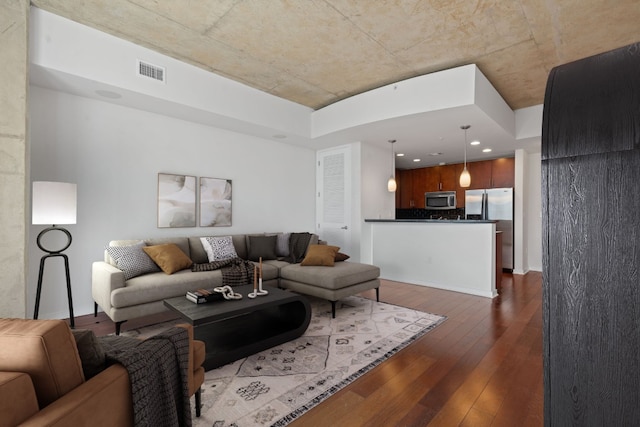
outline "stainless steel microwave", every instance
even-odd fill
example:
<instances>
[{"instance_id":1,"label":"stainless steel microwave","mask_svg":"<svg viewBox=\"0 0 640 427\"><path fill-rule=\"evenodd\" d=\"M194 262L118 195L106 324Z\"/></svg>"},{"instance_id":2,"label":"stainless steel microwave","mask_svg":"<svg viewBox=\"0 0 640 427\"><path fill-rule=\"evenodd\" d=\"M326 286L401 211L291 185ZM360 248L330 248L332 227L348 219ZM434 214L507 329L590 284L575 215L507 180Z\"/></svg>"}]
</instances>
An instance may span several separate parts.
<instances>
[{"instance_id":1,"label":"stainless steel microwave","mask_svg":"<svg viewBox=\"0 0 640 427\"><path fill-rule=\"evenodd\" d=\"M442 191L440 192L425 192L425 208L428 210L441 210L456 209L456 191Z\"/></svg>"}]
</instances>

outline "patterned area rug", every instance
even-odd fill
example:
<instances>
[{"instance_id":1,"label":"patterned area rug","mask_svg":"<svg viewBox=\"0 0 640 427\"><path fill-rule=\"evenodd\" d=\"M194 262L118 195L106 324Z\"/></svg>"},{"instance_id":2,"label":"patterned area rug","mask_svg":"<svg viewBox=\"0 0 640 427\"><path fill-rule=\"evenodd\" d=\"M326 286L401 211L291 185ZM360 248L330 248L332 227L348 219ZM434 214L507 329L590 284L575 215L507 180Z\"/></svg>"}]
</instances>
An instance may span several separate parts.
<instances>
[{"instance_id":1,"label":"patterned area rug","mask_svg":"<svg viewBox=\"0 0 640 427\"><path fill-rule=\"evenodd\" d=\"M202 413L200 418L193 417L193 426L222 427L284 426L364 374L444 321L445 317L354 296L338 302L335 320L331 318L330 304L326 301L310 298L312 313L310 326L302 337L219 368L206 372L202 392ZM133 335L147 336L154 331L132 331Z\"/></svg>"}]
</instances>

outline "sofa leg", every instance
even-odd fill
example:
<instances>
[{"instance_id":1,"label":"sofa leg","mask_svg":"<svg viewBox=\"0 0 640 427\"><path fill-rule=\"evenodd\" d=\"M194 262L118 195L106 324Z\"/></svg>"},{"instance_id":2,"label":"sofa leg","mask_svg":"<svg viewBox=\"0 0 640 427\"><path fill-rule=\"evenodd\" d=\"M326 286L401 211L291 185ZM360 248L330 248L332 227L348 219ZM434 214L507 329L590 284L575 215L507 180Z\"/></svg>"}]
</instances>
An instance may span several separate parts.
<instances>
[{"instance_id":1,"label":"sofa leg","mask_svg":"<svg viewBox=\"0 0 640 427\"><path fill-rule=\"evenodd\" d=\"M115 325L115 334L119 336L121 331L121 326L126 320L124 321L116 322Z\"/></svg>"},{"instance_id":2,"label":"sofa leg","mask_svg":"<svg viewBox=\"0 0 640 427\"><path fill-rule=\"evenodd\" d=\"M375 287L376 293L376 300L377 302L381 301L379 299L379 287L377 287L376 289Z\"/></svg>"},{"instance_id":3,"label":"sofa leg","mask_svg":"<svg viewBox=\"0 0 640 427\"><path fill-rule=\"evenodd\" d=\"M200 417L201 413L201 387L196 391L195 395L196 417Z\"/></svg>"},{"instance_id":4,"label":"sofa leg","mask_svg":"<svg viewBox=\"0 0 640 427\"><path fill-rule=\"evenodd\" d=\"M332 305L332 318L335 318L336 312L336 301L330 301Z\"/></svg>"}]
</instances>

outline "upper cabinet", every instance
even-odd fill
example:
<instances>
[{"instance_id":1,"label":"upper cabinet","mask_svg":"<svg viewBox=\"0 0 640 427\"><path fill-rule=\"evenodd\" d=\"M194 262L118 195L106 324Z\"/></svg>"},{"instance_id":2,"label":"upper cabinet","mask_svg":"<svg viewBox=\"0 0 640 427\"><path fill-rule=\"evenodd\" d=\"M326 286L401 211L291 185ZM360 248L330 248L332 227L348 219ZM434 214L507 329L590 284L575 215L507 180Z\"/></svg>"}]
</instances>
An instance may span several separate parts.
<instances>
[{"instance_id":1,"label":"upper cabinet","mask_svg":"<svg viewBox=\"0 0 640 427\"><path fill-rule=\"evenodd\" d=\"M500 158L492 161L492 175L491 188L500 188L505 187L509 188L514 186L515 166L515 158Z\"/></svg>"},{"instance_id":2,"label":"upper cabinet","mask_svg":"<svg viewBox=\"0 0 640 427\"><path fill-rule=\"evenodd\" d=\"M476 189L493 188L514 187L514 181L515 163L514 158L500 158L500 159L472 162L467 162L467 168L471 176L471 183L470 187L465 189ZM462 170L462 166L460 164L458 177Z\"/></svg>"},{"instance_id":3,"label":"upper cabinet","mask_svg":"<svg viewBox=\"0 0 640 427\"><path fill-rule=\"evenodd\" d=\"M396 170L397 189L396 194L396 206L400 208L411 208L415 207L415 200L413 196L414 176L414 170Z\"/></svg>"},{"instance_id":4,"label":"upper cabinet","mask_svg":"<svg viewBox=\"0 0 640 427\"><path fill-rule=\"evenodd\" d=\"M413 203L412 207L419 208L425 208L425 191L431 191L427 189L427 173L426 168L420 168L411 170L412 174L413 183L412 188L412 199Z\"/></svg>"},{"instance_id":5,"label":"upper cabinet","mask_svg":"<svg viewBox=\"0 0 640 427\"><path fill-rule=\"evenodd\" d=\"M463 169L463 163L407 170L396 170L396 177L398 184L398 190L396 194L396 207L401 208L425 208L424 192L437 191L456 191L457 197L457 207L464 207L465 197L465 190L470 189L513 187L514 183L515 162L513 158L502 158L498 159L473 162L467 162L467 168L471 176L471 184L469 188L460 188L459 183L459 177Z\"/></svg>"},{"instance_id":6,"label":"upper cabinet","mask_svg":"<svg viewBox=\"0 0 640 427\"><path fill-rule=\"evenodd\" d=\"M467 162L467 168L471 177L471 183L469 189L478 189L491 188L492 162L491 160L487 161Z\"/></svg>"}]
</instances>

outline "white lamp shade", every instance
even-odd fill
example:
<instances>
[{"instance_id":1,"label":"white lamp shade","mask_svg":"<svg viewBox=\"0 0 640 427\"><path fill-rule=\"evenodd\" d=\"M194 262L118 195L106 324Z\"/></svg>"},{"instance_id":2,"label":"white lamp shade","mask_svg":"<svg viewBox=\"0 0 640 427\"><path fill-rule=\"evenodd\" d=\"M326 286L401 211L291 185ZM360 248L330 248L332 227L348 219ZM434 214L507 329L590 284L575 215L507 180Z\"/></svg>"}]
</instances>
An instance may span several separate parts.
<instances>
[{"instance_id":1,"label":"white lamp shade","mask_svg":"<svg viewBox=\"0 0 640 427\"><path fill-rule=\"evenodd\" d=\"M61 224L76 224L77 200L77 185L72 183L53 182L43 181L34 181L32 188L32 224L48 224L52 225Z\"/></svg>"},{"instance_id":2,"label":"white lamp shade","mask_svg":"<svg viewBox=\"0 0 640 427\"><path fill-rule=\"evenodd\" d=\"M397 188L397 184L395 178L392 176L391 176L388 181L388 191L391 192L395 192Z\"/></svg>"},{"instance_id":3,"label":"white lamp shade","mask_svg":"<svg viewBox=\"0 0 640 427\"><path fill-rule=\"evenodd\" d=\"M459 183L460 187L461 187L465 188L470 186L471 180L470 174L466 168L467 167L465 167L460 176Z\"/></svg>"}]
</instances>

